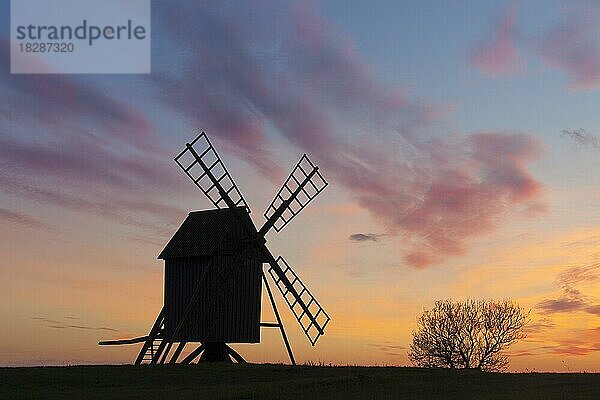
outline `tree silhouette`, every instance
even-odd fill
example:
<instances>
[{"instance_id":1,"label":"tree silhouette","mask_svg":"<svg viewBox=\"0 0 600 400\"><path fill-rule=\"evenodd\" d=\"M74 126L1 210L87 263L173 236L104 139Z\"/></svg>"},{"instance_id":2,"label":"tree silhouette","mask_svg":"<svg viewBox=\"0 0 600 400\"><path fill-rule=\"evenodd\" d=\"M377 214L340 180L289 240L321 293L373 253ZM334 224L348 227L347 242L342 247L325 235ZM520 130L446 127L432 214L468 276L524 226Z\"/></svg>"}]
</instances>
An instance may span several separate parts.
<instances>
[{"instance_id":1,"label":"tree silhouette","mask_svg":"<svg viewBox=\"0 0 600 400\"><path fill-rule=\"evenodd\" d=\"M455 302L447 300L436 301L432 310L424 310L418 320L418 328L414 333L408 356L414 365L422 367L471 368L487 371L498 371L505 370L509 363L508 356L503 352L507 347L526 336L523 331L528 315L517 303L509 300L498 301L470 300Z\"/></svg>"}]
</instances>

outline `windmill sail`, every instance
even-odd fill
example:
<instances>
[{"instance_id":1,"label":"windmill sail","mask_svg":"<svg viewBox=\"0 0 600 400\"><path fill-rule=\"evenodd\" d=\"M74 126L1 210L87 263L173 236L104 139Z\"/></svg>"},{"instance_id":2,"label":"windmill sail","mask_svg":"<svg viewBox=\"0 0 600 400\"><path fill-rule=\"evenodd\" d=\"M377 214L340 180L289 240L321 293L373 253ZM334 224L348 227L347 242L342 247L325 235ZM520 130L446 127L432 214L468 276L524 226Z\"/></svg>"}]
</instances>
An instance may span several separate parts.
<instances>
[{"instance_id":1,"label":"windmill sail","mask_svg":"<svg viewBox=\"0 0 600 400\"><path fill-rule=\"evenodd\" d=\"M185 146L187 147L173 159L195 184L209 199L217 208L226 208L232 206L226 202L228 196L231 200L234 207L240 206L245 207L248 212L250 211L244 198L205 133L203 132L193 141Z\"/></svg>"},{"instance_id":2,"label":"windmill sail","mask_svg":"<svg viewBox=\"0 0 600 400\"><path fill-rule=\"evenodd\" d=\"M278 232L281 230L325 188L328 184L320 173L318 168L310 160L305 153L304 154L270 204L264 214L267 221L260 231L263 235L272 227Z\"/></svg>"},{"instance_id":3,"label":"windmill sail","mask_svg":"<svg viewBox=\"0 0 600 400\"><path fill-rule=\"evenodd\" d=\"M277 260L277 264L287 279L288 283L277 274L273 267L269 268L269 272L286 302L296 318L310 342L314 346L318 339L324 334L324 330L330 320L330 317L316 299L283 258L280 255ZM299 296L293 295L295 291Z\"/></svg>"}]
</instances>

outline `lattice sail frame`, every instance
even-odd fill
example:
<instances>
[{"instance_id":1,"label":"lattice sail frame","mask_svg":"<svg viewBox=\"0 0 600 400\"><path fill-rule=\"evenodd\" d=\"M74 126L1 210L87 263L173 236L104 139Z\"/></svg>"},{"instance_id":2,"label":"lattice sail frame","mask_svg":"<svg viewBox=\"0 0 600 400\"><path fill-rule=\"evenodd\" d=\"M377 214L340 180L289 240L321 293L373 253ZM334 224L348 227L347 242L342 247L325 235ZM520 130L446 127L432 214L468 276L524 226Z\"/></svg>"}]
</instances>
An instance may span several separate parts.
<instances>
[{"instance_id":1,"label":"lattice sail frame","mask_svg":"<svg viewBox=\"0 0 600 400\"><path fill-rule=\"evenodd\" d=\"M179 166L194 183L208 198L219 209L228 207L224 199L214 183L209 179L208 175L200 165L194 156L192 150L196 152L198 156L215 177L222 188L232 200L235 205L245 207L248 213L250 210L243 196L213 146L204 132L197 136L181 153L176 156L174 160Z\"/></svg>"},{"instance_id":2,"label":"lattice sail frame","mask_svg":"<svg viewBox=\"0 0 600 400\"><path fill-rule=\"evenodd\" d=\"M282 186L267 209L264 214L265 218L269 220L281 205L292 197L293 193L299 188L303 181L310 177L308 181L273 225L274 229L279 232L303 209L320 193L323 191L328 184L315 165L310 160L305 153L304 154Z\"/></svg>"},{"instance_id":3,"label":"lattice sail frame","mask_svg":"<svg viewBox=\"0 0 600 400\"><path fill-rule=\"evenodd\" d=\"M269 268L269 273L292 312L302 328L310 343L314 346L319 338L324 334L324 329L329 322L330 318L323 308L312 294L299 278L282 256L279 256L276 261L279 266L306 306L313 318L311 319L295 297L273 270L273 267Z\"/></svg>"}]
</instances>

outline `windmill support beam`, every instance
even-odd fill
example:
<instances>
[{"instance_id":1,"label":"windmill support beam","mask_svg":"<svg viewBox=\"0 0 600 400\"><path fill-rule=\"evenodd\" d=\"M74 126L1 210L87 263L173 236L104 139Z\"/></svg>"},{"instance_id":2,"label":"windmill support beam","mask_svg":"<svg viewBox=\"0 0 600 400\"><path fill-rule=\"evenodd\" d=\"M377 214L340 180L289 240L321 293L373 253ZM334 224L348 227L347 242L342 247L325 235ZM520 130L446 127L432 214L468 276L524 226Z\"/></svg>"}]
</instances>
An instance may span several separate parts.
<instances>
[{"instance_id":1,"label":"windmill support beam","mask_svg":"<svg viewBox=\"0 0 600 400\"><path fill-rule=\"evenodd\" d=\"M260 325L262 327L266 327L279 328L280 326L280 324L279 323L265 322L261 322Z\"/></svg>"},{"instance_id":2,"label":"windmill support beam","mask_svg":"<svg viewBox=\"0 0 600 400\"><path fill-rule=\"evenodd\" d=\"M232 348L230 346L226 345L226 350L229 355L234 358L237 362L241 364L245 364L246 362L246 360L238 353Z\"/></svg>"},{"instance_id":3,"label":"windmill support beam","mask_svg":"<svg viewBox=\"0 0 600 400\"><path fill-rule=\"evenodd\" d=\"M180 342L175 350L175 351L169 362L169 364L174 364L176 363L178 358L185 347L187 343L187 342L183 341L185 342Z\"/></svg>"},{"instance_id":4,"label":"windmill support beam","mask_svg":"<svg viewBox=\"0 0 600 400\"><path fill-rule=\"evenodd\" d=\"M168 343L164 340L162 340L159 345L151 360L151 364L157 364L167 344Z\"/></svg>"},{"instance_id":5,"label":"windmill support beam","mask_svg":"<svg viewBox=\"0 0 600 400\"><path fill-rule=\"evenodd\" d=\"M160 332L160 328L164 320L164 306L158 315L156 320L153 326L150 331L150 332L135 361L135 365L139 365L141 364L148 349L152 346L154 341L157 337L159 332Z\"/></svg>"},{"instance_id":6,"label":"windmill support beam","mask_svg":"<svg viewBox=\"0 0 600 400\"><path fill-rule=\"evenodd\" d=\"M190 363L204 351L206 346L203 344L201 344L180 362L180 364L188 364Z\"/></svg>"},{"instance_id":7,"label":"windmill support beam","mask_svg":"<svg viewBox=\"0 0 600 400\"><path fill-rule=\"evenodd\" d=\"M173 342L168 342L167 346L166 347L163 352L162 356L160 359L159 364L164 364L167 358L172 346Z\"/></svg>"},{"instance_id":8,"label":"windmill support beam","mask_svg":"<svg viewBox=\"0 0 600 400\"><path fill-rule=\"evenodd\" d=\"M274 313L276 317L277 322L276 326L278 326L280 330L284 343L290 359L291 364L295 366L296 364L291 347L289 342L282 322L269 284L264 272L263 272L262 276Z\"/></svg>"}]
</instances>

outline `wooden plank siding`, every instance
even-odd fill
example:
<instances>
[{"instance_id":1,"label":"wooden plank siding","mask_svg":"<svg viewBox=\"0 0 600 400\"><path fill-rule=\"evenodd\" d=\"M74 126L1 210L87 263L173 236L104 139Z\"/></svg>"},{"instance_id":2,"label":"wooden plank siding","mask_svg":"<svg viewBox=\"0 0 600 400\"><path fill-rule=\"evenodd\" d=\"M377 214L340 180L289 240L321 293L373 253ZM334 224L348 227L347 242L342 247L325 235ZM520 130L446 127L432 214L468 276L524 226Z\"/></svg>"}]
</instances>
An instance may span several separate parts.
<instances>
[{"instance_id":1,"label":"wooden plank siding","mask_svg":"<svg viewBox=\"0 0 600 400\"><path fill-rule=\"evenodd\" d=\"M243 343L258 343L260 339L260 323L262 283L261 279L262 263L254 258L247 258L239 265L235 265L226 285L215 284L220 269L229 268L234 258L232 255L222 254L214 256L212 264L207 267L210 256L198 257L186 257L170 258L165 260L165 334L172 341ZM188 320L175 338L171 336L188 304L198 282L207 268L206 275L203 280L198 303L190 312Z\"/></svg>"}]
</instances>

